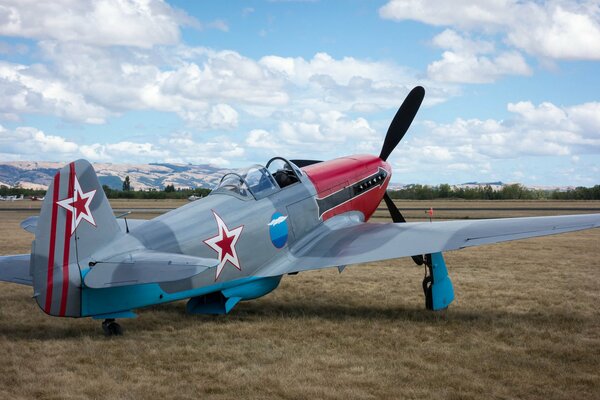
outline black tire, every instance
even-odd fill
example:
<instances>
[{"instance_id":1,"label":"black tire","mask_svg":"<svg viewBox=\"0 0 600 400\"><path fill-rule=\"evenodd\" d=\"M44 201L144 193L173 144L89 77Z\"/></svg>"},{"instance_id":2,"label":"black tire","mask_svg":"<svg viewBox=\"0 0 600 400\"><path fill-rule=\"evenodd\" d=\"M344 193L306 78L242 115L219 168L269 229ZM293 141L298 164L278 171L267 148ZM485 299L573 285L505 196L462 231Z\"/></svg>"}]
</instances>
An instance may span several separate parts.
<instances>
[{"instance_id":1,"label":"black tire","mask_svg":"<svg viewBox=\"0 0 600 400\"><path fill-rule=\"evenodd\" d=\"M113 320L105 320L102 324L102 328L106 336L119 336L123 334L123 330L121 326L116 322Z\"/></svg>"},{"instance_id":2,"label":"black tire","mask_svg":"<svg viewBox=\"0 0 600 400\"><path fill-rule=\"evenodd\" d=\"M119 336L123 334L123 330L119 323L115 323L117 322L113 322L108 325L109 335L112 336Z\"/></svg>"}]
</instances>

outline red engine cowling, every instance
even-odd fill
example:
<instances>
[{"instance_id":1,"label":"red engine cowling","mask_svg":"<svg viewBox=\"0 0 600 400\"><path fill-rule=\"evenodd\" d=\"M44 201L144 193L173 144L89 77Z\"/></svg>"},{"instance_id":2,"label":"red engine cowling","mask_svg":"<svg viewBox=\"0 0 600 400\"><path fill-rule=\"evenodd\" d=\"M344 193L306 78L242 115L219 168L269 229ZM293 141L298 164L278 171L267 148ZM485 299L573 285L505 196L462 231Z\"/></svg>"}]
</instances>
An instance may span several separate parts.
<instances>
[{"instance_id":1,"label":"red engine cowling","mask_svg":"<svg viewBox=\"0 0 600 400\"><path fill-rule=\"evenodd\" d=\"M365 221L369 219L378 207L385 192L391 177L391 168L389 164L378 157L370 155L355 155L322 162L302 168L317 190L317 201L320 219L325 220L339 214L351 211L361 211L365 217Z\"/></svg>"}]
</instances>

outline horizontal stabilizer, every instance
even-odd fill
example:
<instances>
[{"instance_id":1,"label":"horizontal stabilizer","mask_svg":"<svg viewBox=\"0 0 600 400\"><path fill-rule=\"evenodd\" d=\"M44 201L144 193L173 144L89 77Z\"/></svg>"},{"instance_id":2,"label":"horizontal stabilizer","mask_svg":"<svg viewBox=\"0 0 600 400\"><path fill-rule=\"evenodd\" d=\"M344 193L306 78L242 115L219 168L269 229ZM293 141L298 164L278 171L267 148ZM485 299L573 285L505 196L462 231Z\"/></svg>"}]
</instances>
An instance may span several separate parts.
<instances>
[{"instance_id":1,"label":"horizontal stabilizer","mask_svg":"<svg viewBox=\"0 0 600 400\"><path fill-rule=\"evenodd\" d=\"M27 218L20 223L21 228L30 233L35 234L35 231L37 227L38 220L39 216L32 216Z\"/></svg>"},{"instance_id":2,"label":"horizontal stabilizer","mask_svg":"<svg viewBox=\"0 0 600 400\"><path fill-rule=\"evenodd\" d=\"M25 285L32 286L32 278L30 274L30 254L19 254L21 255L0 256L0 281L10 282Z\"/></svg>"},{"instance_id":3,"label":"horizontal stabilizer","mask_svg":"<svg viewBox=\"0 0 600 400\"><path fill-rule=\"evenodd\" d=\"M84 281L86 286L96 289L140 284L169 282L189 278L218 265L218 260L183 255L179 254L148 251L143 251L107 261L97 262L85 276Z\"/></svg>"},{"instance_id":4,"label":"horizontal stabilizer","mask_svg":"<svg viewBox=\"0 0 600 400\"><path fill-rule=\"evenodd\" d=\"M128 228L130 230L134 229L148 221L144 219L132 219L128 218L127 220L123 219L117 219L117 222L122 231L126 232ZM32 216L27 218L20 223L21 228L30 233L35 234L38 222L38 216Z\"/></svg>"},{"instance_id":5,"label":"horizontal stabilizer","mask_svg":"<svg viewBox=\"0 0 600 400\"><path fill-rule=\"evenodd\" d=\"M126 220L123 218L117 219L117 221L119 226L123 232L127 232L127 230L132 230L147 222L149 220L141 219L133 219L127 218Z\"/></svg>"}]
</instances>

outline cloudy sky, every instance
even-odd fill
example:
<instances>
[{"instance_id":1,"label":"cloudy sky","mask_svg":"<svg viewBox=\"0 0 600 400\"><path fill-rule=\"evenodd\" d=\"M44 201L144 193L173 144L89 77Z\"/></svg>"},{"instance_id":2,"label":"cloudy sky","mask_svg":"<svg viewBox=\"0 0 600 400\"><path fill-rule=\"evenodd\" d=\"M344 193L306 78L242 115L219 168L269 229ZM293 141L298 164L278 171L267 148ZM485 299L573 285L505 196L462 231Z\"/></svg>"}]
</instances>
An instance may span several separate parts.
<instances>
[{"instance_id":1,"label":"cloudy sky","mask_svg":"<svg viewBox=\"0 0 600 400\"><path fill-rule=\"evenodd\" d=\"M389 122L410 89L417 84L426 87L426 100L409 132L390 159L394 168L394 182L457 183L473 180L516 182L545 185L592 185L600 183L600 1L458 0L369 1L365 0L197 2L146 0L84 1L0 0L0 161L25 160L68 161L77 158L116 163L176 162L234 167L266 162L273 155L295 158L327 159L354 153L378 154Z\"/></svg>"}]
</instances>

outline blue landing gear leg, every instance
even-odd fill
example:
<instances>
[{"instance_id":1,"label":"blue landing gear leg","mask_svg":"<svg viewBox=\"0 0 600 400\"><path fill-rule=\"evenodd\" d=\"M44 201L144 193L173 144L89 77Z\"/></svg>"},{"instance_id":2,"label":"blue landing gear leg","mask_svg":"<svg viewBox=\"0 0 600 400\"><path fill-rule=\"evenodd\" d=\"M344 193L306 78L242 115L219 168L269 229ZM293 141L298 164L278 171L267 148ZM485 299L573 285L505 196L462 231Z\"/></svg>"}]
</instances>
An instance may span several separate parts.
<instances>
[{"instance_id":1,"label":"blue landing gear leg","mask_svg":"<svg viewBox=\"0 0 600 400\"><path fill-rule=\"evenodd\" d=\"M454 292L452 284L448 274L445 262L442 253L437 253L427 254L425 257L426 272L423 281L423 289L425 297L425 301L426 309L435 311L445 309L454 299Z\"/></svg>"}]
</instances>

